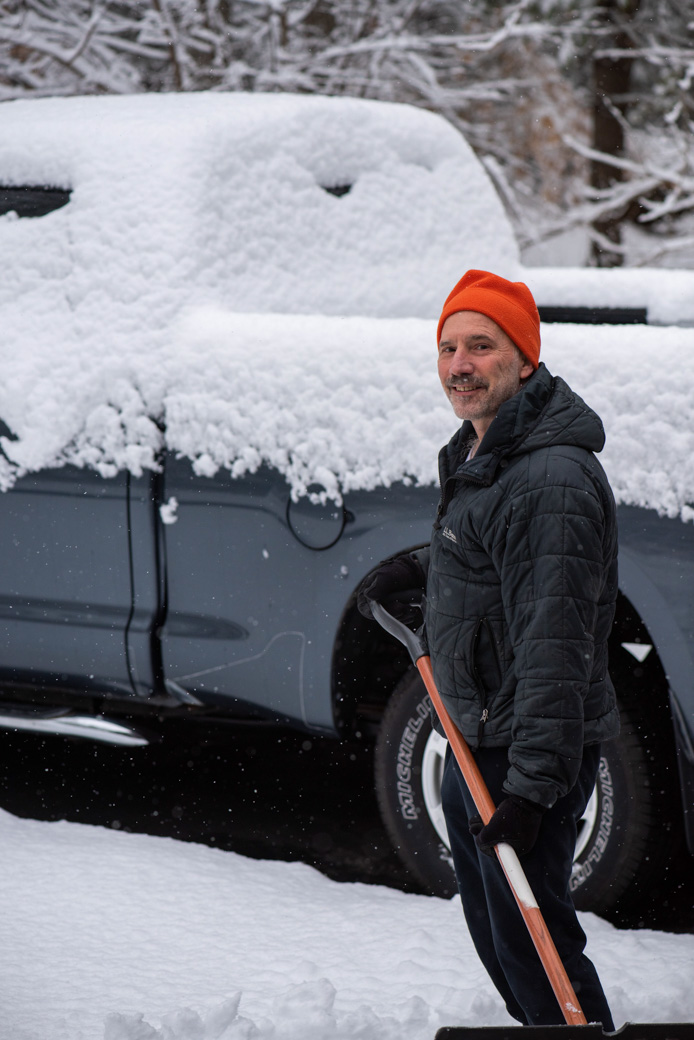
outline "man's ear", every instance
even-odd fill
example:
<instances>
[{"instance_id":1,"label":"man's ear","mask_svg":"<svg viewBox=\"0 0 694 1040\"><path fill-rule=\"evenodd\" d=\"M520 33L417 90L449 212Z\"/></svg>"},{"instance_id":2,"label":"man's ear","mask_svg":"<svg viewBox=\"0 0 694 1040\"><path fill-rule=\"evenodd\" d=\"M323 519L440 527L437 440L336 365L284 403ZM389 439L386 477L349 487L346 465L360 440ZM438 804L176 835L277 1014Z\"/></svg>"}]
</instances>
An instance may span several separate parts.
<instances>
[{"instance_id":1,"label":"man's ear","mask_svg":"<svg viewBox=\"0 0 694 1040\"><path fill-rule=\"evenodd\" d=\"M527 379L532 375L535 370L531 362L524 358L524 362L521 368L520 373L520 377L521 381L525 381Z\"/></svg>"}]
</instances>

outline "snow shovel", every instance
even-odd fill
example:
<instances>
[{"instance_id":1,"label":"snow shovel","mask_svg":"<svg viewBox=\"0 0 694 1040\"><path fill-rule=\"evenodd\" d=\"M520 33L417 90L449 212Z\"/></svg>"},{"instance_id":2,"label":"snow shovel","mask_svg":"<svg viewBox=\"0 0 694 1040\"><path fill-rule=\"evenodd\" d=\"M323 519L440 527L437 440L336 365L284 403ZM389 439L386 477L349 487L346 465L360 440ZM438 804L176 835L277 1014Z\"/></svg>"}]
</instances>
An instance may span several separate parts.
<instances>
[{"instance_id":1,"label":"snow shovel","mask_svg":"<svg viewBox=\"0 0 694 1040\"><path fill-rule=\"evenodd\" d=\"M435 1040L519 1040L521 1033L524 1040L589 1040L607 1036L625 1040L694 1040L694 1023L637 1025L628 1023L614 1033L605 1033L600 1024L588 1024L540 911L515 850L507 843L499 843L494 849L510 886L564 1018L566 1024L550 1026L472 1027L445 1027L437 1031ZM374 619L405 646L423 681L454 753L482 821L486 825L494 812L495 806L473 756L462 735L448 714L435 684L427 648L421 636L396 619L379 602L369 600Z\"/></svg>"}]
</instances>

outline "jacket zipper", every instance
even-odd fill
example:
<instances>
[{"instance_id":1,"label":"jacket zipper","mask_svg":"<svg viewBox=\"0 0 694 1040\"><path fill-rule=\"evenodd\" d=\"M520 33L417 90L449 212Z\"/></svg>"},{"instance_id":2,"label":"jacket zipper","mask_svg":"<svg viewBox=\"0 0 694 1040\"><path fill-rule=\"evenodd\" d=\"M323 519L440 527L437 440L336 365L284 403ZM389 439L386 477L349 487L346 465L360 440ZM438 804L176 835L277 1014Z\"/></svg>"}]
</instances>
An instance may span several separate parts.
<instances>
[{"instance_id":1,"label":"jacket zipper","mask_svg":"<svg viewBox=\"0 0 694 1040\"><path fill-rule=\"evenodd\" d=\"M477 735L478 743L481 743L485 724L489 721L489 710L486 705L487 697L477 669L476 658L480 635L482 628L486 627L500 682L501 680L501 665L492 627L487 616L478 619L473 636L473 645L472 668L481 704L482 710L478 723L478 731Z\"/></svg>"},{"instance_id":2,"label":"jacket zipper","mask_svg":"<svg viewBox=\"0 0 694 1040\"><path fill-rule=\"evenodd\" d=\"M453 491L447 494L446 489L447 485L460 481L479 486L485 486L485 480L466 474L455 473L444 480L443 484L439 479L440 489L441 489L440 498L434 523L434 529L439 529L441 526L441 520L447 510L448 506L454 495Z\"/></svg>"},{"instance_id":3,"label":"jacket zipper","mask_svg":"<svg viewBox=\"0 0 694 1040\"><path fill-rule=\"evenodd\" d=\"M480 618L477 622L473 635L472 652L472 670L482 709L481 715L478 721L477 742L479 747L482 740L484 726L488 720L489 716L489 712L486 706L486 694L479 675L476 662L477 652L481 630L486 618Z\"/></svg>"}]
</instances>

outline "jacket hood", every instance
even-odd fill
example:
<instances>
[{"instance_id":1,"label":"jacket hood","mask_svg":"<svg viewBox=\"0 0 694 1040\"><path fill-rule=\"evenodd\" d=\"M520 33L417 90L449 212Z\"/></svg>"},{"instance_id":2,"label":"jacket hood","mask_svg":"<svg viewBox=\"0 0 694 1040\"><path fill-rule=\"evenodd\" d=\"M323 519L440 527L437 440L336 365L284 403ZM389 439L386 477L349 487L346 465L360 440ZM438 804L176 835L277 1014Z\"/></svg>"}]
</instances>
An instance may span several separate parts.
<instances>
[{"instance_id":1,"label":"jacket hood","mask_svg":"<svg viewBox=\"0 0 694 1040\"><path fill-rule=\"evenodd\" d=\"M542 362L520 391L502 405L486 433L473 459L465 462L468 445L474 437L474 426L467 419L440 454L442 481L465 465L465 475L486 484L491 483L500 462L538 449L561 445L579 447L592 452L601 452L605 442L604 428L599 417L568 385L561 377L553 376Z\"/></svg>"}]
</instances>

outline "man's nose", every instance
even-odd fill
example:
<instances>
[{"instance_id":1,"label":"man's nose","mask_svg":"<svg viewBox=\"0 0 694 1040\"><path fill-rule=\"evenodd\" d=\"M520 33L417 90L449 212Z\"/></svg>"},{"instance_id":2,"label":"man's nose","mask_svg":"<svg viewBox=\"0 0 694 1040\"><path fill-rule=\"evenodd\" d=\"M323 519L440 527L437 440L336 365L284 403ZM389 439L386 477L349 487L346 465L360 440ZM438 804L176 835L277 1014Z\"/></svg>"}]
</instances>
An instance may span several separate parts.
<instances>
[{"instance_id":1,"label":"man's nose","mask_svg":"<svg viewBox=\"0 0 694 1040\"><path fill-rule=\"evenodd\" d=\"M458 348L455 353L452 359L449 372L453 374L469 374L473 369L472 359L469 352L463 348Z\"/></svg>"}]
</instances>

